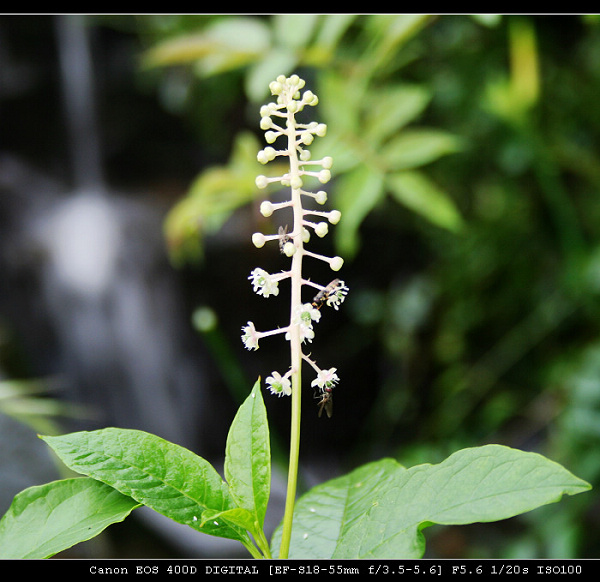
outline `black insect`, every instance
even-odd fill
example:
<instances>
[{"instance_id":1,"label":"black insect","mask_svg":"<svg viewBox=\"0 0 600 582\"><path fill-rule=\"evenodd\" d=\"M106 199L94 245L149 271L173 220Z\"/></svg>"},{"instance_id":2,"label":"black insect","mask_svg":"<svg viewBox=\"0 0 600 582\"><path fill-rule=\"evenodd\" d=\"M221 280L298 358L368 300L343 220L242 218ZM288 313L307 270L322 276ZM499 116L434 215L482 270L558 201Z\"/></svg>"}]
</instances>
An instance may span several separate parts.
<instances>
[{"instance_id":1,"label":"black insect","mask_svg":"<svg viewBox=\"0 0 600 582\"><path fill-rule=\"evenodd\" d=\"M326 412L329 419L333 415L332 394L332 387L327 387L322 390L320 395L321 399L318 404L319 408L318 417L321 417L324 408Z\"/></svg>"},{"instance_id":2,"label":"black insect","mask_svg":"<svg viewBox=\"0 0 600 582\"><path fill-rule=\"evenodd\" d=\"M336 278L331 282L314 297L311 305L317 309L320 309L323 305L330 297L336 293L340 280Z\"/></svg>"}]
</instances>

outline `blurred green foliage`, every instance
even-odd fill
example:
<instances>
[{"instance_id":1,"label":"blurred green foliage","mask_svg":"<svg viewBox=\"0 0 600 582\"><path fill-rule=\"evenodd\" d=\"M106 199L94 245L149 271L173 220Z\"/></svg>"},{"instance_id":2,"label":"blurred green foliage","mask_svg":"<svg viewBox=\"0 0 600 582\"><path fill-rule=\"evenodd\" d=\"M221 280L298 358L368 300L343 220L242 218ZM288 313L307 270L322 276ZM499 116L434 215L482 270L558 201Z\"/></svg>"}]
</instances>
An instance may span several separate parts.
<instances>
[{"instance_id":1,"label":"blurred green foliage","mask_svg":"<svg viewBox=\"0 0 600 582\"><path fill-rule=\"evenodd\" d=\"M597 486L600 472L600 311L598 301L600 289L600 115L596 100L600 90L600 20L594 16L557 16L274 15L270 16L139 17L137 30L146 47L142 64L155 81L166 108L188 118L204 119L199 137L216 156L232 147L233 155L220 166L203 170L185 198L173 210L164 227L174 259L182 263L201 257L203 238L218 231L232 213L254 200L255 155L259 105L269 98L265 88L276 75L298 72L321 101L315 116L328 125L328 136L316 143L312 156L334 156L331 204L342 211L342 220L335 230L335 244L348 260L344 275L350 288L343 330L334 336L332 351L346 353L337 368L346 371L335 410L343 409L356 439L348 463L389 451L405 464L439 461L457 448L488 442L500 442L521 448L539 450ZM512 521L507 530L475 532L464 551L465 556L598 557L598 532L593 494Z\"/></svg>"}]
</instances>

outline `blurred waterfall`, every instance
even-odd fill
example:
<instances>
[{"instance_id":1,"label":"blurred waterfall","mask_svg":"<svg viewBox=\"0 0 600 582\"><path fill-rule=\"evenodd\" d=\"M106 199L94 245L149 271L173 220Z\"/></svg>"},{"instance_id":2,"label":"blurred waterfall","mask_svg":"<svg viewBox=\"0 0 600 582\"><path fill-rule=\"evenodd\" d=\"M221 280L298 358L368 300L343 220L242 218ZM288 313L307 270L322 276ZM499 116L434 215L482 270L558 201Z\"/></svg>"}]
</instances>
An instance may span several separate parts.
<instances>
[{"instance_id":1,"label":"blurred waterfall","mask_svg":"<svg viewBox=\"0 0 600 582\"><path fill-rule=\"evenodd\" d=\"M103 172L99 133L97 123L96 97L89 34L85 17L81 15L69 15L56 17L56 30L65 121L68 127L70 143L70 159L74 181L76 188L103 188L105 184Z\"/></svg>"},{"instance_id":2,"label":"blurred waterfall","mask_svg":"<svg viewBox=\"0 0 600 582\"><path fill-rule=\"evenodd\" d=\"M64 119L68 127L70 160L74 187L56 200L55 206L37 217L33 224L34 233L45 256L42 272L42 291L66 368L73 377L73 385L78 397L101 410L115 425L147 429L180 444L194 446L194 431L202 407L200 371L192 362L182 341L188 323L181 308L176 287L163 247L160 212L132 197L126 197L110 190L104 183L100 142L96 119L94 80L89 32L84 16L68 15L55 18L64 105Z\"/></svg>"},{"instance_id":3,"label":"blurred waterfall","mask_svg":"<svg viewBox=\"0 0 600 582\"><path fill-rule=\"evenodd\" d=\"M111 425L145 430L199 452L204 448L200 442L217 420L208 403L199 345L182 302L182 292L167 259L162 236L162 210L144 202L143 198L114 192L105 184L100 139L96 121L94 81L89 34L84 16L57 16L56 35L59 51L64 118L69 130L72 188L33 170L28 163L7 154L0 157L0 309L23 343L34 374L57 378L65 400L90 406L95 418L78 420L67 430L90 430ZM155 528L192 555L220 556L232 547L218 538L200 535L153 513L135 512L153 523Z\"/></svg>"}]
</instances>

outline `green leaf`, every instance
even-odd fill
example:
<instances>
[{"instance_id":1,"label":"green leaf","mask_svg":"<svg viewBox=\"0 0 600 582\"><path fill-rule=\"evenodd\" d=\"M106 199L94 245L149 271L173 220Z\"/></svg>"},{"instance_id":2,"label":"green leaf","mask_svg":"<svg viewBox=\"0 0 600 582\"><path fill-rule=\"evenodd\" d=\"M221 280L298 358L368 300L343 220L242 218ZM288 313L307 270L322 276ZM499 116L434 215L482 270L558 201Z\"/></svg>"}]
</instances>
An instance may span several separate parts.
<instances>
[{"instance_id":1,"label":"green leaf","mask_svg":"<svg viewBox=\"0 0 600 582\"><path fill-rule=\"evenodd\" d=\"M255 198L257 190L255 183L256 176L261 167L255 159L260 146L256 138L250 133L242 132L237 136L229 165L209 167L194 180L186 196L177 203L169 212L164 223L165 234L172 259L176 262L183 262L190 259L198 259L202 254L202 237L215 232L221 227L236 209L248 203ZM280 163L271 163L264 173L268 175L281 175L286 171Z\"/></svg>"},{"instance_id":2,"label":"green leaf","mask_svg":"<svg viewBox=\"0 0 600 582\"><path fill-rule=\"evenodd\" d=\"M341 211L342 219L336 228L336 244L340 252L347 256L351 256L355 253L359 243L358 229L366 216L381 200L385 194L383 178L381 173L366 166L360 166L339 177L336 183L335 198L335 205Z\"/></svg>"},{"instance_id":3,"label":"green leaf","mask_svg":"<svg viewBox=\"0 0 600 582\"><path fill-rule=\"evenodd\" d=\"M88 540L102 532L107 526L124 520L139 504L128 496L123 495L108 485L89 478L76 478L51 482L47 484L26 489L16 495L9 509L0 522L0 559L41 559L50 557L81 542Z\"/></svg>"},{"instance_id":4,"label":"green leaf","mask_svg":"<svg viewBox=\"0 0 600 582\"><path fill-rule=\"evenodd\" d=\"M108 484L124 494L179 523L185 524L206 534L248 542L248 537L246 532L224 520L201 523L201 516L206 509L224 511L237 507L228 488L214 468L204 459L184 448L142 431L111 428L90 432L78 432L56 437L42 437L70 469Z\"/></svg>"},{"instance_id":5,"label":"green leaf","mask_svg":"<svg viewBox=\"0 0 600 582\"><path fill-rule=\"evenodd\" d=\"M359 117L364 91L362 87L351 78L332 70L327 70L327 74L319 74L318 93L320 114L327 125L328 131L334 131L337 135L348 136L360 135L360 121Z\"/></svg>"},{"instance_id":6,"label":"green leaf","mask_svg":"<svg viewBox=\"0 0 600 582\"><path fill-rule=\"evenodd\" d=\"M239 16L215 20L198 33L183 35L163 41L148 51L144 56L144 64L149 67L179 65L189 63L195 63L197 72L203 75L213 74L237 68L253 62L268 50L270 45L270 30L266 23L257 18Z\"/></svg>"},{"instance_id":7,"label":"green leaf","mask_svg":"<svg viewBox=\"0 0 600 582\"><path fill-rule=\"evenodd\" d=\"M255 384L250 394L239 409L230 428L227 441L224 467L225 477L229 485L231 493L239 507L248 510L254 517L258 525L262 528L269 498L271 477L271 460L268 425L265 406L262 397L259 380Z\"/></svg>"},{"instance_id":8,"label":"green leaf","mask_svg":"<svg viewBox=\"0 0 600 582\"><path fill-rule=\"evenodd\" d=\"M426 87L417 85L398 85L369 92L366 104L366 113L364 125L366 134L365 141L372 144L379 144L398 132L404 127L418 118L430 102L431 93Z\"/></svg>"},{"instance_id":9,"label":"green leaf","mask_svg":"<svg viewBox=\"0 0 600 582\"><path fill-rule=\"evenodd\" d=\"M280 47L286 47L298 51L306 47L316 30L322 16L318 14L279 14L273 16L273 22L274 38Z\"/></svg>"},{"instance_id":10,"label":"green leaf","mask_svg":"<svg viewBox=\"0 0 600 582\"><path fill-rule=\"evenodd\" d=\"M263 100L272 99L269 88L269 84L280 74L289 75L294 71L298 61L298 56L291 50L284 48L278 48L272 50L265 54L263 58L251 64L244 79L244 85L246 94L250 100L256 103ZM251 159L255 160L256 156L256 151L255 154Z\"/></svg>"},{"instance_id":11,"label":"green leaf","mask_svg":"<svg viewBox=\"0 0 600 582\"><path fill-rule=\"evenodd\" d=\"M463 227L463 219L451 198L423 174L417 171L404 171L386 175L386 183L393 197L399 202L422 216L435 225L442 227L457 233Z\"/></svg>"},{"instance_id":12,"label":"green leaf","mask_svg":"<svg viewBox=\"0 0 600 582\"><path fill-rule=\"evenodd\" d=\"M572 474L560 465L536 453L525 452L498 445L460 450L438 465L425 464L406 469L391 459L385 459L361 467L349 474L316 487L299 499L295 510L290 559L353 559L366 558L389 559L410 559L423 557L425 540L421 530L433 524L463 524L506 519L549 503L557 502L564 494L573 495L590 489L590 485ZM279 530L273 540L273 547L279 543Z\"/></svg>"},{"instance_id":13,"label":"green leaf","mask_svg":"<svg viewBox=\"0 0 600 582\"><path fill-rule=\"evenodd\" d=\"M256 531L256 518L254 513L244 508L236 508L228 510L222 511L208 510L204 511L201 518L201 525L210 520L217 520L221 518L226 519L227 521L251 532Z\"/></svg>"},{"instance_id":14,"label":"green leaf","mask_svg":"<svg viewBox=\"0 0 600 582\"><path fill-rule=\"evenodd\" d=\"M412 130L405 130L385 144L380 154L383 161L391 170L402 170L419 167L432 162L445 155L457 152L461 149L459 140L454 136L444 131L429 129L416 129Z\"/></svg>"},{"instance_id":15,"label":"green leaf","mask_svg":"<svg viewBox=\"0 0 600 582\"><path fill-rule=\"evenodd\" d=\"M314 43L319 51L331 53L339 42L346 31L359 16L355 14L330 14L326 15L322 15L322 22Z\"/></svg>"}]
</instances>

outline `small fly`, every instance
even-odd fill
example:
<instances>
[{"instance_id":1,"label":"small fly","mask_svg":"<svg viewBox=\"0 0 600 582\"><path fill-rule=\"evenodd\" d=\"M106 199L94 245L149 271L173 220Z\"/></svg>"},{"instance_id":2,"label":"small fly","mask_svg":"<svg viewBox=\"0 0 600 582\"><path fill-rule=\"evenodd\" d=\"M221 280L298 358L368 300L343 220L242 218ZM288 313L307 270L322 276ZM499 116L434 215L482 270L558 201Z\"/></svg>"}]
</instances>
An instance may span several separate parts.
<instances>
[{"instance_id":1,"label":"small fly","mask_svg":"<svg viewBox=\"0 0 600 582\"><path fill-rule=\"evenodd\" d=\"M285 227L279 226L278 232L279 238L279 247L281 254L285 254L284 252L284 248L286 243L291 241L291 237L287 234L287 230L288 226L286 225Z\"/></svg>"},{"instance_id":2,"label":"small fly","mask_svg":"<svg viewBox=\"0 0 600 582\"><path fill-rule=\"evenodd\" d=\"M318 417L321 417L324 408L326 412L329 419L331 418L333 413L332 396L332 388L327 387L322 390L321 399L318 404L319 408Z\"/></svg>"},{"instance_id":3,"label":"small fly","mask_svg":"<svg viewBox=\"0 0 600 582\"><path fill-rule=\"evenodd\" d=\"M323 305L337 290L338 285L341 280L336 278L331 282L314 297L312 302L312 306L317 309L320 309Z\"/></svg>"}]
</instances>

